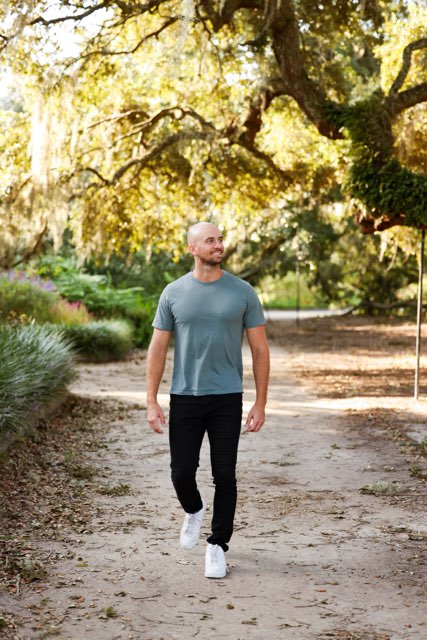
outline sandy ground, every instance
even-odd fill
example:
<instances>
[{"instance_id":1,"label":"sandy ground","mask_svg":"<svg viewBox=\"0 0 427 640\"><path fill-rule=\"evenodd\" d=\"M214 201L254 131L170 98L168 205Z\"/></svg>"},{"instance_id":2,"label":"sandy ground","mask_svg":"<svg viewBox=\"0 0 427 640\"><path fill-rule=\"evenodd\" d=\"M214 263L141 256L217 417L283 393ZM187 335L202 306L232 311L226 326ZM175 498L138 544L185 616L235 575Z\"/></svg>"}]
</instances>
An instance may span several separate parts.
<instances>
[{"instance_id":1,"label":"sandy ground","mask_svg":"<svg viewBox=\"0 0 427 640\"><path fill-rule=\"evenodd\" d=\"M76 394L120 404L123 411L106 416L97 436L102 446L85 452L85 464L95 472L95 481L86 485L90 516L80 528L65 525L60 535L48 540L35 535L28 544L47 560L48 570L44 578L12 587L2 593L1 606L10 625L2 630L6 637L25 640L54 636L63 640L186 640L191 638L241 640L328 640L423 640L427 639L426 564L427 518L422 506L425 502L425 478L409 472L415 463L401 443L385 435L383 424L371 418L369 432L350 419L360 411L368 419L379 405L400 412L419 435L426 427L427 403L400 396L377 398L315 396L308 383L294 380L289 355L281 346L273 346L271 387L267 422L260 434L242 434L238 470L239 492L236 528L227 557L231 571L225 580L209 580L203 576L205 543L211 511L207 510L200 543L192 552L181 551L178 542L182 514L170 484L167 435L153 434L146 425L144 406L143 353L124 364L80 365L80 376L73 389ZM207 446L205 442L198 479L202 493L210 505L213 495ZM245 348L246 390L246 411L254 396L248 353ZM161 391L165 407L170 371L169 361Z\"/></svg>"}]
</instances>

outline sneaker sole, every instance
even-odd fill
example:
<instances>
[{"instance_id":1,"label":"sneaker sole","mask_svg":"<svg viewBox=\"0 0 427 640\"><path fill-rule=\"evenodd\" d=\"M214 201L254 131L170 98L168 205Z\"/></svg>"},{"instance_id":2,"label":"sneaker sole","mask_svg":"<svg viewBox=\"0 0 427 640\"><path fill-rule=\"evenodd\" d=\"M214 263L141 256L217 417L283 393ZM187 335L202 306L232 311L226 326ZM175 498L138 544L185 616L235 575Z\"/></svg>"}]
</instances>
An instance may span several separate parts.
<instances>
[{"instance_id":1,"label":"sneaker sole","mask_svg":"<svg viewBox=\"0 0 427 640\"><path fill-rule=\"evenodd\" d=\"M205 576L206 578L215 579L221 579L226 577L227 575L227 571L224 573L219 574L215 574L212 572L209 573L205 571Z\"/></svg>"},{"instance_id":2,"label":"sneaker sole","mask_svg":"<svg viewBox=\"0 0 427 640\"><path fill-rule=\"evenodd\" d=\"M190 545L185 545L181 543L180 542L180 547L184 550L189 551L193 549L197 544L199 540L197 540L194 544Z\"/></svg>"}]
</instances>

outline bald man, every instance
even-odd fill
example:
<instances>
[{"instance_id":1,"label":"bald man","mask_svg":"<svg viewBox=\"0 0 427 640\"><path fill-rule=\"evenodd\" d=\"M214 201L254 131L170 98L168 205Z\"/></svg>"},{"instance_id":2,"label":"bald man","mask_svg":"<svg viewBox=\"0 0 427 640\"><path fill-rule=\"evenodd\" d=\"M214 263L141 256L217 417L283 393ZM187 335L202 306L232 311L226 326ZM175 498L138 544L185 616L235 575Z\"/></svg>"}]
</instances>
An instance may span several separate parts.
<instances>
[{"instance_id":1,"label":"bald man","mask_svg":"<svg viewBox=\"0 0 427 640\"><path fill-rule=\"evenodd\" d=\"M249 432L258 432L264 424L269 372L269 350L265 332L265 318L257 295L248 283L220 268L224 252L223 235L217 227L207 222L201 222L188 229L188 249L194 259L194 270L166 287L161 295L153 324L154 330L147 356L147 419L152 431L162 434L166 419L157 398L171 336L174 335L174 365L170 393L169 434L172 482L185 515L180 536L181 548L189 550L198 542L205 506L197 485L196 476L203 437L207 431L210 447L212 473L215 487L211 532L208 538L205 560L205 576L209 578L224 578L228 571L224 553L232 536L237 497L236 472L237 453L242 420L242 339L245 331L251 351L256 392L256 399L246 418L245 428Z\"/></svg>"}]
</instances>

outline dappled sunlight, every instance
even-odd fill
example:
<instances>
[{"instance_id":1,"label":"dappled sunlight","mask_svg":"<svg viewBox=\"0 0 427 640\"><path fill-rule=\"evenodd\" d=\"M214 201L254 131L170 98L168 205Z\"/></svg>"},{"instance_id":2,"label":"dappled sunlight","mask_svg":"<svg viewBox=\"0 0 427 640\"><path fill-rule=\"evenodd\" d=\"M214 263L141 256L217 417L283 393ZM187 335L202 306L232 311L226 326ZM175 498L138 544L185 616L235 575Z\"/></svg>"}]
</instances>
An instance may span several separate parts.
<instances>
[{"instance_id":1,"label":"dappled sunlight","mask_svg":"<svg viewBox=\"0 0 427 640\"><path fill-rule=\"evenodd\" d=\"M380 408L393 409L410 412L420 415L427 415L427 398L422 398L415 401L412 397L402 396L384 396L380 397L366 396L357 396L349 398L332 398L327 400L320 398L311 403L313 408L320 409L328 409L333 408L338 411L347 411L354 410L354 411Z\"/></svg>"},{"instance_id":2,"label":"dappled sunlight","mask_svg":"<svg viewBox=\"0 0 427 640\"><path fill-rule=\"evenodd\" d=\"M74 389L74 392L78 392L78 395L83 397L116 399L140 403L141 405L145 405L145 392L141 392L129 390L97 390L92 389L84 390L78 390Z\"/></svg>"}]
</instances>

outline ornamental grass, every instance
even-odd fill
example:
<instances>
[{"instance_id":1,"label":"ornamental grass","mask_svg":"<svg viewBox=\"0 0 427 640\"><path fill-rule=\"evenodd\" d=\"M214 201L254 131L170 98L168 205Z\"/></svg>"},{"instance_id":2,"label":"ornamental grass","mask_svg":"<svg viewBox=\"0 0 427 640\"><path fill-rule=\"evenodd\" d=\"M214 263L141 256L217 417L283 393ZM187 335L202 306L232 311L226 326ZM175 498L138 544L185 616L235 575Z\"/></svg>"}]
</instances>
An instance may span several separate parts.
<instances>
[{"instance_id":1,"label":"ornamental grass","mask_svg":"<svg viewBox=\"0 0 427 640\"><path fill-rule=\"evenodd\" d=\"M7 435L13 433L22 433L35 424L38 418L45 414L50 405L59 400L74 376L74 357L68 340L56 330L34 325L0 325L0 440L7 439Z\"/></svg>"},{"instance_id":2,"label":"ornamental grass","mask_svg":"<svg viewBox=\"0 0 427 640\"><path fill-rule=\"evenodd\" d=\"M123 320L100 320L85 324L65 327L63 327L64 334L70 342L79 358L87 361L98 362L104 362L124 359L133 348L133 328L131 324Z\"/></svg>"}]
</instances>

